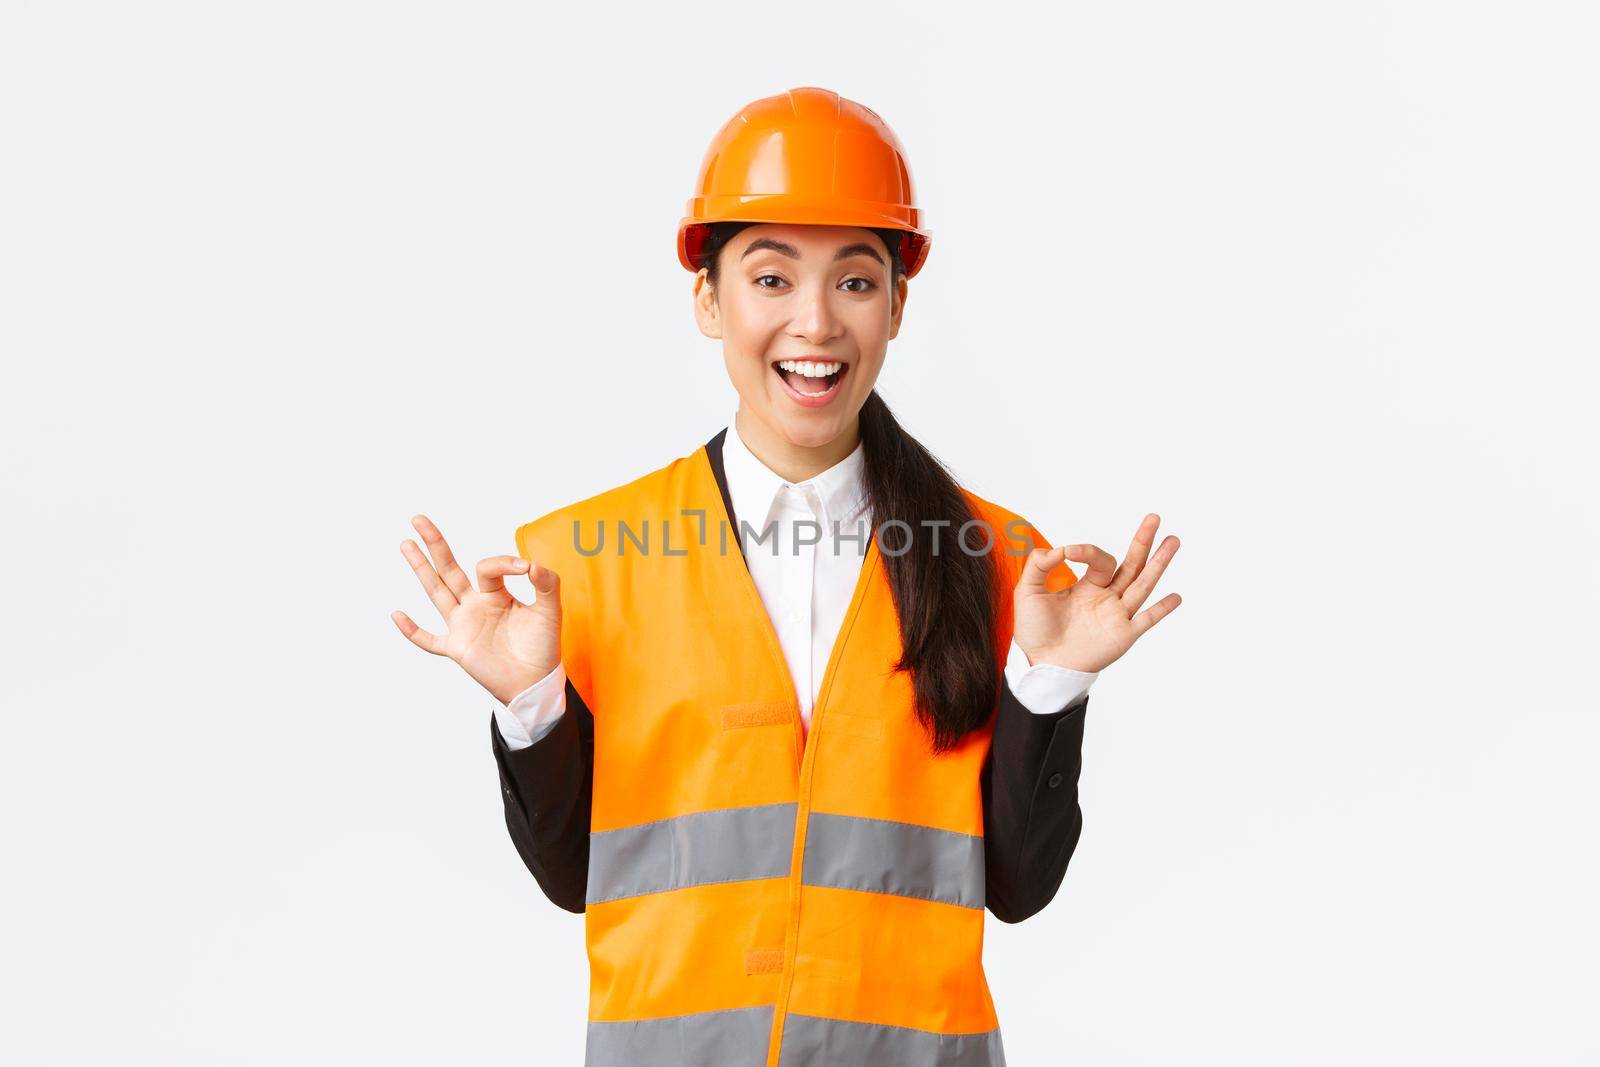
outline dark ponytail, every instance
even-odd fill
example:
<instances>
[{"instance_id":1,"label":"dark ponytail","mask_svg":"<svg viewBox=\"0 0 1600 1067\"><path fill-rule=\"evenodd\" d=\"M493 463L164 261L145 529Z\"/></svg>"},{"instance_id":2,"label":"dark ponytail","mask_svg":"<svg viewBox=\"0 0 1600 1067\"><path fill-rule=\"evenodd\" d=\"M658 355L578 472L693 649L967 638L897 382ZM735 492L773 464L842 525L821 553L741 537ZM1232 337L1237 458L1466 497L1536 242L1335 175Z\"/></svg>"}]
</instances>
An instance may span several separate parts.
<instances>
[{"instance_id":1,"label":"dark ponytail","mask_svg":"<svg viewBox=\"0 0 1600 1067\"><path fill-rule=\"evenodd\" d=\"M976 518L960 488L943 464L901 426L875 388L864 402L858 419L864 454L864 477L873 530L897 610L903 653L894 669L912 672L917 717L931 737L935 753L954 748L966 734L985 725L993 711L1001 680L994 636L998 606L998 575L992 555L975 549L1004 532L975 530L968 538L974 550L966 550L956 540L965 525ZM719 251L738 231L753 223L733 222L713 224L699 258L713 286L717 283ZM898 230L874 229L891 254L891 289L904 271Z\"/></svg>"}]
</instances>

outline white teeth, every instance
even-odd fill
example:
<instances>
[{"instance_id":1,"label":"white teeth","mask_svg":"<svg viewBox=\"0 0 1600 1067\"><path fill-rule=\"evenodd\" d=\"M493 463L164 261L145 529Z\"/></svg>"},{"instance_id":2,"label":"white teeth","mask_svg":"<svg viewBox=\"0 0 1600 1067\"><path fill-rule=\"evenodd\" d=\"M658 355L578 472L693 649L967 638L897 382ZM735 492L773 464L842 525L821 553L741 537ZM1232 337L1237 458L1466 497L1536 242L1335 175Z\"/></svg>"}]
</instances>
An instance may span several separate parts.
<instances>
[{"instance_id":1,"label":"white teeth","mask_svg":"<svg viewBox=\"0 0 1600 1067\"><path fill-rule=\"evenodd\" d=\"M840 361L822 362L807 360L785 360L779 361L778 365L781 369L794 372L807 377L824 377L840 370L843 365Z\"/></svg>"}]
</instances>

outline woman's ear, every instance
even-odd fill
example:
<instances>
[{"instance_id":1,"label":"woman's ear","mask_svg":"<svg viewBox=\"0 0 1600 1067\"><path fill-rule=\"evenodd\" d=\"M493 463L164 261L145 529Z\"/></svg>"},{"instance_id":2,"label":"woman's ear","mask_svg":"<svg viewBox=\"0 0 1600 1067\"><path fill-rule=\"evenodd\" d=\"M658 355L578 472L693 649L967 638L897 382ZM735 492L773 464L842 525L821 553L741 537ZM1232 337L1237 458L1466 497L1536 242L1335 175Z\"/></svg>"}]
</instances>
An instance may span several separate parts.
<instances>
[{"instance_id":1,"label":"woman's ear","mask_svg":"<svg viewBox=\"0 0 1600 1067\"><path fill-rule=\"evenodd\" d=\"M889 338L893 339L897 336L903 314L905 302L908 295L908 284L906 276L902 274L897 279L891 314L891 322Z\"/></svg>"},{"instance_id":2,"label":"woman's ear","mask_svg":"<svg viewBox=\"0 0 1600 1067\"><path fill-rule=\"evenodd\" d=\"M709 338L720 339L722 335L719 312L716 301L714 286L709 282L708 271L703 268L696 274L693 285L693 302L696 321L703 335Z\"/></svg>"}]
</instances>

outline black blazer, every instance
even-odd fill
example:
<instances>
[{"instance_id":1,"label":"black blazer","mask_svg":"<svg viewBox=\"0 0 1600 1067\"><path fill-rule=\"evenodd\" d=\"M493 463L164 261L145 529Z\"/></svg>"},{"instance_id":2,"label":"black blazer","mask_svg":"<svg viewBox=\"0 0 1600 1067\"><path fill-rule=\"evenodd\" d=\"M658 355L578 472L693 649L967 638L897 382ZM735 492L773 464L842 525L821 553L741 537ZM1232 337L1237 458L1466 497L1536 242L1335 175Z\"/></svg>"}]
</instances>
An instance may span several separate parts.
<instances>
[{"instance_id":1,"label":"black blazer","mask_svg":"<svg viewBox=\"0 0 1600 1067\"><path fill-rule=\"evenodd\" d=\"M1055 896L1080 837L1082 818L1078 795L1082 740L1088 693L1049 715L1033 713L1018 701L1003 676L990 751L980 777L984 822L987 908L1000 920L1013 924L1036 913ZM507 749L491 714L491 743L499 774L506 824L519 855L548 898L567 911L584 912L586 898L594 744L594 716L569 680L565 689L566 710L553 727L533 745L516 751ZM730 518L734 515L722 461L723 429L706 446Z\"/></svg>"}]
</instances>

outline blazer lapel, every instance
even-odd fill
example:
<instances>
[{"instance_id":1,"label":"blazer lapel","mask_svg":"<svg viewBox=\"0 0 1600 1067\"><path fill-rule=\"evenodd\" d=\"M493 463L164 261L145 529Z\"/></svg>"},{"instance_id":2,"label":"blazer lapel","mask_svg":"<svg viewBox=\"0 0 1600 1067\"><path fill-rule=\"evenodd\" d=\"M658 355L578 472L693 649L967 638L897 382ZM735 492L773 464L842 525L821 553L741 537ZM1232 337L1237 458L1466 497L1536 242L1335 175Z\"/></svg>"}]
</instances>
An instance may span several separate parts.
<instances>
[{"instance_id":1,"label":"blazer lapel","mask_svg":"<svg viewBox=\"0 0 1600 1067\"><path fill-rule=\"evenodd\" d=\"M738 519L733 507L725 470L723 448L727 427L723 427L704 446L732 528L733 539L740 552L741 558L748 570L748 561L744 554Z\"/></svg>"}]
</instances>

